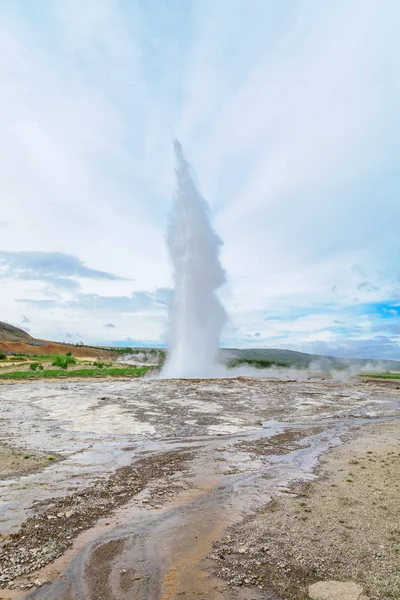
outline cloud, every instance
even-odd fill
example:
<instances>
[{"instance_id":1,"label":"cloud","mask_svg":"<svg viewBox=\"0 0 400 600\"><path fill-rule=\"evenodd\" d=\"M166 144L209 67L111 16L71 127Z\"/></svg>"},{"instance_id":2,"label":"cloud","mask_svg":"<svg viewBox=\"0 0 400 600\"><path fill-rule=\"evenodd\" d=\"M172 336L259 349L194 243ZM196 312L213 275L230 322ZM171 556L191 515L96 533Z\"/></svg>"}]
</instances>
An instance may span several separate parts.
<instances>
[{"instance_id":1,"label":"cloud","mask_svg":"<svg viewBox=\"0 0 400 600\"><path fill-rule=\"evenodd\" d=\"M320 354L343 358L356 358L375 359L379 358L383 359L398 360L400 355L400 341L386 336L379 336L375 338L356 340L343 340L337 343L319 342L312 342L293 347L295 349L317 354Z\"/></svg>"},{"instance_id":2,"label":"cloud","mask_svg":"<svg viewBox=\"0 0 400 600\"><path fill-rule=\"evenodd\" d=\"M132 337L128 337L121 340L113 340L111 345L121 347L136 347L145 348L164 347L166 346L164 342L159 339L148 340L144 341L140 339L130 338Z\"/></svg>"},{"instance_id":3,"label":"cloud","mask_svg":"<svg viewBox=\"0 0 400 600\"><path fill-rule=\"evenodd\" d=\"M113 313L134 313L160 311L164 313L168 307L171 294L171 290L166 288L159 288L153 291L148 291L142 290L134 292L130 295L118 296L106 296L98 294L89 294L79 293L74 295L72 299L66 300L46 300L26 298L21 298L16 301L32 307L42 307L58 309L68 309L81 312L99 312L112 314ZM110 323L104 327L115 327Z\"/></svg>"},{"instance_id":4,"label":"cloud","mask_svg":"<svg viewBox=\"0 0 400 600\"><path fill-rule=\"evenodd\" d=\"M376 286L372 284L372 283L368 281L365 281L359 284L358 283L357 289L364 292L371 293L377 292L379 291L379 287Z\"/></svg>"},{"instance_id":5,"label":"cloud","mask_svg":"<svg viewBox=\"0 0 400 600\"><path fill-rule=\"evenodd\" d=\"M39 308L43 309L47 308L51 308L57 305L57 302L53 300L40 299L24 298L18 298L14 301L24 304L33 308Z\"/></svg>"},{"instance_id":6,"label":"cloud","mask_svg":"<svg viewBox=\"0 0 400 600\"><path fill-rule=\"evenodd\" d=\"M387 314L369 302L371 298L393 311L392 301L400 299L398 272L400 205L397 148L400 133L398 61L400 42L396 27L400 14L398 0L337 0L327 6L310 1L277 2L230 0L157 3L97 1L42 2L40 11L29 10L25 1L0 4L1 89L0 194L3 199L1 219L1 317L19 323L22 299L27 304L35 336L63 339L66 331L82 331L87 341L112 337L113 330L104 326L109 321L132 338L152 341L162 339L172 284L164 237L174 189L173 161L168 123L180 138L194 167L216 229L224 243L222 258L228 282L221 295L232 317L224 340L237 345L261 345L344 341L352 337L373 338L387 319L396 327L396 315ZM386 352L384 338L376 342L376 352Z\"/></svg>"},{"instance_id":7,"label":"cloud","mask_svg":"<svg viewBox=\"0 0 400 600\"><path fill-rule=\"evenodd\" d=\"M116 326L112 323L107 323L109 324L105 324L104 327L107 328L115 328Z\"/></svg>"},{"instance_id":8,"label":"cloud","mask_svg":"<svg viewBox=\"0 0 400 600\"><path fill-rule=\"evenodd\" d=\"M58 282L61 286L75 283L69 278L73 277L89 279L114 281L124 279L112 273L89 268L78 257L58 252L22 251L16 252L4 251L0 251L0 259L1 277L6 278L15 278L31 280L48 281L55 283Z\"/></svg>"},{"instance_id":9,"label":"cloud","mask_svg":"<svg viewBox=\"0 0 400 600\"><path fill-rule=\"evenodd\" d=\"M367 276L365 272L360 265L353 265L352 269L355 274L359 275L364 278Z\"/></svg>"},{"instance_id":10,"label":"cloud","mask_svg":"<svg viewBox=\"0 0 400 600\"><path fill-rule=\"evenodd\" d=\"M167 300L169 296L170 290L161 288L154 291L138 291L134 292L129 296L105 296L93 294L78 294L71 300L65 303L67 307L80 310L125 313L153 311L160 310L165 311L168 305Z\"/></svg>"}]
</instances>

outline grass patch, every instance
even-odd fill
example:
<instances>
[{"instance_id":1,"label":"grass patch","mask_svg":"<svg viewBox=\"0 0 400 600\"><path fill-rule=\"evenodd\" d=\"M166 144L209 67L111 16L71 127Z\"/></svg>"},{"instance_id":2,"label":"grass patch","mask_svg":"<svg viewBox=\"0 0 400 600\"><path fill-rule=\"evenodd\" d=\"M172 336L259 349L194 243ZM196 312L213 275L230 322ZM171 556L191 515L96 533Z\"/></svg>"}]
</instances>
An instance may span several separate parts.
<instances>
[{"instance_id":1,"label":"grass patch","mask_svg":"<svg viewBox=\"0 0 400 600\"><path fill-rule=\"evenodd\" d=\"M374 378L391 379L400 379L400 373L396 373L386 372L384 373L362 373L361 376L366 377Z\"/></svg>"},{"instance_id":2,"label":"grass patch","mask_svg":"<svg viewBox=\"0 0 400 600\"><path fill-rule=\"evenodd\" d=\"M44 367L38 362L32 362L31 364L30 362L29 369L32 371L43 370Z\"/></svg>"},{"instance_id":3,"label":"grass patch","mask_svg":"<svg viewBox=\"0 0 400 600\"><path fill-rule=\"evenodd\" d=\"M80 377L113 377L140 377L146 374L149 368L144 366L139 368L133 367L124 367L104 368L100 370L96 368L77 369L69 371L61 369L47 369L36 371L18 371L0 374L0 379L15 379L19 380L32 379L53 378Z\"/></svg>"},{"instance_id":4,"label":"grass patch","mask_svg":"<svg viewBox=\"0 0 400 600\"><path fill-rule=\"evenodd\" d=\"M95 361L97 362L93 362L93 366L97 367L99 369L108 368L112 367L112 362Z\"/></svg>"},{"instance_id":5,"label":"grass patch","mask_svg":"<svg viewBox=\"0 0 400 600\"><path fill-rule=\"evenodd\" d=\"M67 355L55 355L54 360L52 364L53 366L62 368L63 369L67 369L69 365L75 365L77 361L75 357L74 357L69 354L65 354Z\"/></svg>"}]
</instances>

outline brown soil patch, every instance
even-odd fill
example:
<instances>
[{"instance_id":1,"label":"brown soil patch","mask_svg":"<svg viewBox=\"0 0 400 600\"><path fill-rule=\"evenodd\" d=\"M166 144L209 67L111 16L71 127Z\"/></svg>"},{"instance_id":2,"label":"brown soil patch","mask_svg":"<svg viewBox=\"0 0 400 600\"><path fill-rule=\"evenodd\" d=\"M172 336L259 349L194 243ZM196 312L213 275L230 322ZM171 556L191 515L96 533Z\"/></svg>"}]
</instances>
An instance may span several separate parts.
<instances>
[{"instance_id":1,"label":"brown soil patch","mask_svg":"<svg viewBox=\"0 0 400 600\"><path fill-rule=\"evenodd\" d=\"M0 350L7 353L18 353L31 355L40 354L65 354L70 351L74 357L81 358L85 358L89 355L94 358L115 359L117 355L113 352L96 348L88 348L84 346L72 346L43 340L25 341L16 341L18 342L4 341L0 341Z\"/></svg>"}]
</instances>

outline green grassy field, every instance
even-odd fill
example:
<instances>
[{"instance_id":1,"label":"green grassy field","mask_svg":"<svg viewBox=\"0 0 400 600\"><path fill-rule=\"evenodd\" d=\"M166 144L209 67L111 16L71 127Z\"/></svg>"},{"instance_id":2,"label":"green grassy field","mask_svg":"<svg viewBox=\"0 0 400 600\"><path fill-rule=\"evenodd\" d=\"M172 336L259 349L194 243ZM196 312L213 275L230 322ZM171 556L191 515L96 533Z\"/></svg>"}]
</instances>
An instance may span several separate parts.
<instances>
[{"instance_id":1,"label":"green grassy field","mask_svg":"<svg viewBox=\"0 0 400 600\"><path fill-rule=\"evenodd\" d=\"M77 377L81 378L90 377L100 378L109 377L140 377L146 374L148 370L148 367L144 366L139 368L133 367L115 367L98 369L100 368L86 368L70 370L60 369L46 369L39 371L33 371L29 370L25 371L17 371L0 374L0 379L13 380L43 379L64 378L70 378Z\"/></svg>"},{"instance_id":2,"label":"green grassy field","mask_svg":"<svg viewBox=\"0 0 400 600\"><path fill-rule=\"evenodd\" d=\"M400 373L394 373L386 372L384 373L362 373L361 376L366 377L374 378L389 379L400 379Z\"/></svg>"}]
</instances>

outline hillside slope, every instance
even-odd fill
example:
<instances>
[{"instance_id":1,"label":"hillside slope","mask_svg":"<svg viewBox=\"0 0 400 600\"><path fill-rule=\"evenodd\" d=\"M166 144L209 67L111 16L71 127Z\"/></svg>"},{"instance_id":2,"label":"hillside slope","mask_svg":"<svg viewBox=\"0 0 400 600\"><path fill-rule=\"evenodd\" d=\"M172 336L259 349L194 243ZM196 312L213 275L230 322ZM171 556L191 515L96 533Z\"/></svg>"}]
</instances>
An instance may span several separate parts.
<instances>
[{"instance_id":1,"label":"hillside slope","mask_svg":"<svg viewBox=\"0 0 400 600\"><path fill-rule=\"evenodd\" d=\"M233 359L270 361L285 365L289 367L308 367L313 364L318 364L323 369L341 369L350 367L361 368L376 368L380 370L396 371L400 371L400 361L394 360L365 359L357 358L339 358L328 356L318 355L283 349L262 348L252 349L233 349L227 348L220 350L220 355L223 362Z\"/></svg>"},{"instance_id":2,"label":"hillside slope","mask_svg":"<svg viewBox=\"0 0 400 600\"><path fill-rule=\"evenodd\" d=\"M26 340L27 341L33 339L28 333L21 329L12 325L0 321L0 341L13 342L17 342Z\"/></svg>"},{"instance_id":3,"label":"hillside slope","mask_svg":"<svg viewBox=\"0 0 400 600\"><path fill-rule=\"evenodd\" d=\"M64 354L69 351L76 357L85 357L87 356L106 359L112 357L112 353L104 349L90 348L83 346L77 346L44 340L34 338L22 329L0 321L0 351L12 354L24 354L31 355L40 354L45 355L60 354Z\"/></svg>"}]
</instances>

